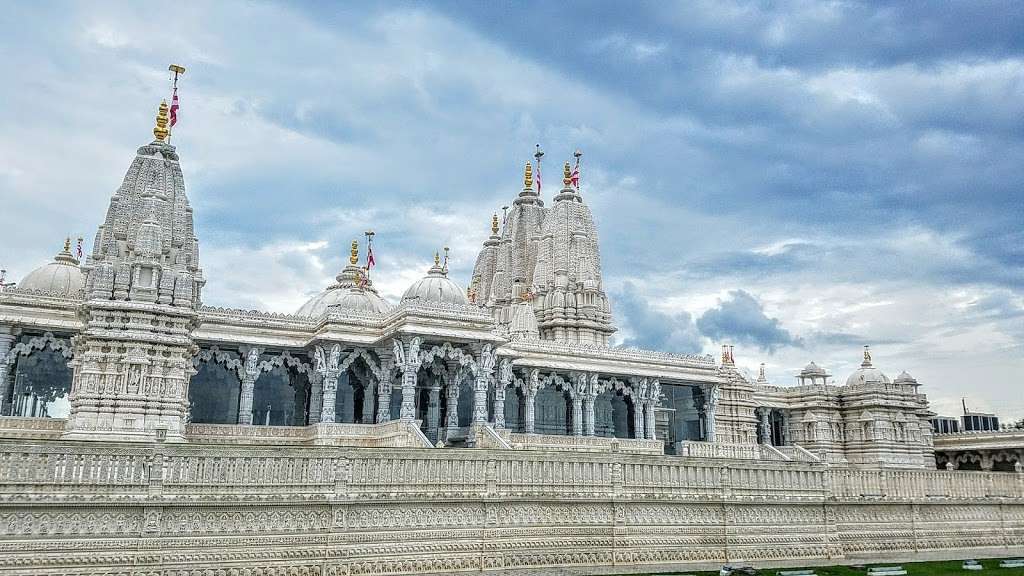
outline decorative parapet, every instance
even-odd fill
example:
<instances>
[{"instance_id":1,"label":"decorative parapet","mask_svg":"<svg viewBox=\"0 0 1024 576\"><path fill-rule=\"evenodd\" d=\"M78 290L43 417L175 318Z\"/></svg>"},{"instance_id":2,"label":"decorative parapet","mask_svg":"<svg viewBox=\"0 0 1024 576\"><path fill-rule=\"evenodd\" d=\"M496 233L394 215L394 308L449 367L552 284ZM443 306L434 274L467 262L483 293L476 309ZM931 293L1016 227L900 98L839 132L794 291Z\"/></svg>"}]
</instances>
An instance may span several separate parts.
<instances>
[{"instance_id":1,"label":"decorative parapet","mask_svg":"<svg viewBox=\"0 0 1024 576\"><path fill-rule=\"evenodd\" d=\"M431 444L419 430L415 422L402 422L397 420L378 424L359 424L323 423L300 427L284 426L261 426L226 424L188 424L185 431L186 438L191 444L246 445L265 445L324 446L373 448L389 447L394 448L432 448Z\"/></svg>"},{"instance_id":2,"label":"decorative parapet","mask_svg":"<svg viewBox=\"0 0 1024 576\"><path fill-rule=\"evenodd\" d=\"M604 346L543 340L524 339L515 341L507 346L513 351L526 351L554 353L592 358L616 360L632 360L648 362L665 363L696 368L716 369L714 357L710 355L688 354L679 354L630 348L615 348Z\"/></svg>"},{"instance_id":3,"label":"decorative parapet","mask_svg":"<svg viewBox=\"0 0 1024 576\"><path fill-rule=\"evenodd\" d=\"M4 416L0 418L0 438L41 439L58 439L64 430L66 419L58 418L20 417Z\"/></svg>"},{"instance_id":4,"label":"decorative parapet","mask_svg":"<svg viewBox=\"0 0 1024 576\"><path fill-rule=\"evenodd\" d=\"M509 433L508 442L514 450L545 450L574 452L625 453L662 455L664 450L664 442L660 440L652 440L608 437Z\"/></svg>"},{"instance_id":5,"label":"decorative parapet","mask_svg":"<svg viewBox=\"0 0 1024 576\"><path fill-rule=\"evenodd\" d=\"M70 305L76 305L81 303L84 299L84 289L69 295L59 291L49 291L25 289L15 287L0 288L0 302L15 302L36 305L43 303L50 303Z\"/></svg>"},{"instance_id":6,"label":"decorative parapet","mask_svg":"<svg viewBox=\"0 0 1024 576\"><path fill-rule=\"evenodd\" d=\"M232 497L247 501L271 496L278 500L332 499L341 502L403 498L479 498L488 493L500 498L569 497L585 501L613 497L641 501L775 500L790 501L897 501L966 500L995 503L1024 502L1024 474L994 472L837 469L804 463L657 457L642 453L567 453L555 450L409 450L405 448L291 447L275 442L277 430L260 437L251 435L247 444L132 444L54 441L27 443L21 440L0 440L0 501L9 504L54 499L66 502L90 501L94 504L103 498L128 498L138 502L155 494L187 500ZM194 427L188 433L195 435L202 430ZM209 436L217 436L202 424Z\"/></svg>"},{"instance_id":7,"label":"decorative parapet","mask_svg":"<svg viewBox=\"0 0 1024 576\"><path fill-rule=\"evenodd\" d=\"M262 324L268 322L278 323L283 325L287 324L306 327L311 329L315 326L315 322L309 318L292 314L275 313L256 310L204 306L199 309L200 317L204 320L215 320L241 324Z\"/></svg>"},{"instance_id":8,"label":"decorative parapet","mask_svg":"<svg viewBox=\"0 0 1024 576\"><path fill-rule=\"evenodd\" d=\"M742 460L761 460L773 462L784 462L793 461L791 457L770 446L759 444L749 444L714 442L692 441L681 441L676 444L676 453L681 456L695 458Z\"/></svg>"}]
</instances>

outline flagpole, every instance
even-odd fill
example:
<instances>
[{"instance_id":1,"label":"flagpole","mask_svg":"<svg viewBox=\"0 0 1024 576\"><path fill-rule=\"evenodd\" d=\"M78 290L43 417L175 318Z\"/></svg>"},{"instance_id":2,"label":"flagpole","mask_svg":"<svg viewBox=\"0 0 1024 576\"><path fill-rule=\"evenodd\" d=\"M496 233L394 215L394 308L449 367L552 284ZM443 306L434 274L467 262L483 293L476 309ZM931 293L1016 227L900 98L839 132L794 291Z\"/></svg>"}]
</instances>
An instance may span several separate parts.
<instances>
[{"instance_id":1,"label":"flagpole","mask_svg":"<svg viewBox=\"0 0 1024 576\"><path fill-rule=\"evenodd\" d=\"M172 92L172 106L176 107L174 108L175 120L176 120L177 105L176 96L177 84L179 76L185 72L185 68L179 65L171 64L168 69L169 71L173 73ZM167 143L170 144L171 130L168 130Z\"/></svg>"},{"instance_id":2,"label":"flagpole","mask_svg":"<svg viewBox=\"0 0 1024 576\"><path fill-rule=\"evenodd\" d=\"M583 153L578 149L573 153L576 160L575 170L577 182L576 183L576 187L577 193L581 191L580 166L580 160Z\"/></svg>"},{"instance_id":3,"label":"flagpole","mask_svg":"<svg viewBox=\"0 0 1024 576\"><path fill-rule=\"evenodd\" d=\"M366 277L368 281L369 279L371 265L372 253L372 243L375 232L371 230L367 230L364 234L366 238L367 247L366 260ZM375 259L373 261L375 264Z\"/></svg>"},{"instance_id":4,"label":"flagpole","mask_svg":"<svg viewBox=\"0 0 1024 576\"><path fill-rule=\"evenodd\" d=\"M536 146L536 151L534 155L536 163L538 190L537 191L539 197L541 193L542 184L541 169L541 160L544 153L541 149L539 143Z\"/></svg>"}]
</instances>

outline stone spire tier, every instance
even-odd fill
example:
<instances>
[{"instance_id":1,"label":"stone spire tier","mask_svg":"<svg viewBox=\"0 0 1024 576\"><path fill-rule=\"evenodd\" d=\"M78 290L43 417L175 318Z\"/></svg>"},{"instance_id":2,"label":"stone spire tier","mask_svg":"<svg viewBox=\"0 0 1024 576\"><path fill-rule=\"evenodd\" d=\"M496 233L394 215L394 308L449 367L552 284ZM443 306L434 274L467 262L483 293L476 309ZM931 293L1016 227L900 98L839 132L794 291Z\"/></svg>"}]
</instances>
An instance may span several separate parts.
<instances>
[{"instance_id":1,"label":"stone spire tier","mask_svg":"<svg viewBox=\"0 0 1024 576\"><path fill-rule=\"evenodd\" d=\"M193 369L191 332L195 328L203 281L193 220L176 149L167 143L167 104L162 102L157 116L153 142L140 147L120 187L113 193L104 223L99 227L93 249L85 265L85 296L81 312L86 327L75 340L70 413L65 434L70 437L98 440L182 440L188 410L187 387Z\"/></svg>"},{"instance_id":2,"label":"stone spire tier","mask_svg":"<svg viewBox=\"0 0 1024 576\"><path fill-rule=\"evenodd\" d=\"M564 187L555 197L554 206L546 207L534 190L532 165L527 162L524 174L524 188L514 202L498 237L496 226L478 256L470 289L475 303L490 308L498 324L507 330L511 329L514 306L526 302L535 309L541 339L605 345L614 331L607 296L603 291L597 233L592 214L571 182L571 175L567 163L564 172Z\"/></svg>"},{"instance_id":3,"label":"stone spire tier","mask_svg":"<svg viewBox=\"0 0 1024 576\"><path fill-rule=\"evenodd\" d=\"M542 339L607 345L608 337L617 330L613 325L607 296L603 289L598 235L592 212L572 185L569 164L564 165L563 189L556 196L540 234L536 267L533 277L536 298L535 307Z\"/></svg>"}]
</instances>

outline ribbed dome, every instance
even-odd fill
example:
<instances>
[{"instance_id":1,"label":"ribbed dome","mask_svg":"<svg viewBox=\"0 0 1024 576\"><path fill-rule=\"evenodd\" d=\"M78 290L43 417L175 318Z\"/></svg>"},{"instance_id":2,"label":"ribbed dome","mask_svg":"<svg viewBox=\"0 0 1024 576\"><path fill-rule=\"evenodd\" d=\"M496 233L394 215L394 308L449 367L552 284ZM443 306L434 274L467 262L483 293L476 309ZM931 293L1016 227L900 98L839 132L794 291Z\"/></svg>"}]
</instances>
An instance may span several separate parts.
<instances>
[{"instance_id":1,"label":"ribbed dome","mask_svg":"<svg viewBox=\"0 0 1024 576\"><path fill-rule=\"evenodd\" d=\"M357 245L353 242L349 263L336 277L336 283L330 286L324 291L310 299L298 310L297 315L311 317L317 317L327 312L329 307L334 307L338 310L350 310L354 311L384 313L391 309L391 305L378 295L369 278L363 278L365 272L356 264L358 260Z\"/></svg>"},{"instance_id":2,"label":"ribbed dome","mask_svg":"<svg viewBox=\"0 0 1024 576\"><path fill-rule=\"evenodd\" d=\"M64 250L56 255L55 260L28 273L17 286L19 289L45 292L65 296L75 296L84 288L85 278L79 266L79 261L70 254L70 245L66 244Z\"/></svg>"},{"instance_id":3,"label":"ribbed dome","mask_svg":"<svg viewBox=\"0 0 1024 576\"><path fill-rule=\"evenodd\" d=\"M316 317L321 315L331 308L341 311L353 311L383 313L387 312L392 307L372 289L362 289L354 286L344 287L334 285L313 298L300 308L297 314L301 316Z\"/></svg>"},{"instance_id":4,"label":"ribbed dome","mask_svg":"<svg viewBox=\"0 0 1024 576\"><path fill-rule=\"evenodd\" d=\"M896 384L902 384L917 385L918 381L914 377L904 370L897 376L893 382Z\"/></svg>"},{"instance_id":5,"label":"ribbed dome","mask_svg":"<svg viewBox=\"0 0 1024 576\"><path fill-rule=\"evenodd\" d=\"M880 370L872 365L869 348L865 345L864 354L864 358L861 364L861 367L849 376L846 382L847 387L848 386L870 383L891 384L890 379Z\"/></svg>"},{"instance_id":6,"label":"ribbed dome","mask_svg":"<svg viewBox=\"0 0 1024 576\"><path fill-rule=\"evenodd\" d=\"M428 302L469 305L469 301L464 291L454 282L447 277L446 273L435 257L435 262L428 272L426 277L422 278L409 287L400 300L404 303Z\"/></svg>"}]
</instances>

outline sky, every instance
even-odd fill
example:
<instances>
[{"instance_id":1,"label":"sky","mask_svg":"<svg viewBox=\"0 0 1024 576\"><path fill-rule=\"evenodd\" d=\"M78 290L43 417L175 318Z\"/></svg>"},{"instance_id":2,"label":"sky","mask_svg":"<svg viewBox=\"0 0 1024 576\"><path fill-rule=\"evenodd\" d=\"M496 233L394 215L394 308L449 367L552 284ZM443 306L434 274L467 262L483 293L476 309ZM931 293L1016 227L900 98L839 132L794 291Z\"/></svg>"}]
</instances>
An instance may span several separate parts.
<instances>
[{"instance_id":1,"label":"sky","mask_svg":"<svg viewBox=\"0 0 1024 576\"><path fill-rule=\"evenodd\" d=\"M598 223L605 283L619 330L613 343L676 352L716 353L722 343L734 344L737 364L754 374L762 361L772 384L792 385L800 368L813 359L842 383L859 364L864 344L890 378L906 369L920 381L936 412L956 415L962 405L1016 419L1024 416L1024 5L1016 2L584 2L291 3L223 1L177 3L159 13L144 3L15 2L0 10L0 53L6 69L0 79L0 266L14 282L58 252L65 236L92 238L138 146L148 143L158 102L169 97L168 63L182 64L180 121L173 132L196 217L208 305L291 313L328 284L343 266L350 241L376 231L374 284L392 303L429 268L435 249L451 247L451 277L465 287L493 213L509 204L521 187L523 166L539 142L549 171L582 150L582 193Z\"/></svg>"}]
</instances>

